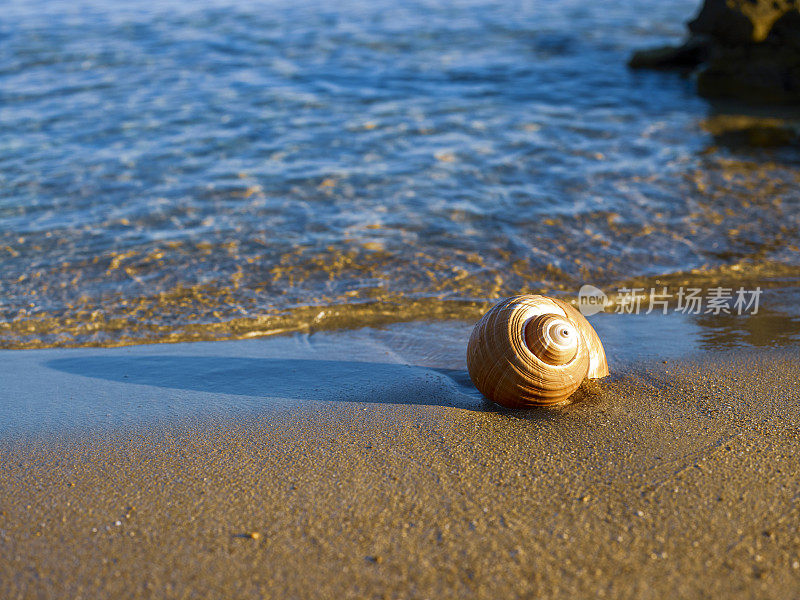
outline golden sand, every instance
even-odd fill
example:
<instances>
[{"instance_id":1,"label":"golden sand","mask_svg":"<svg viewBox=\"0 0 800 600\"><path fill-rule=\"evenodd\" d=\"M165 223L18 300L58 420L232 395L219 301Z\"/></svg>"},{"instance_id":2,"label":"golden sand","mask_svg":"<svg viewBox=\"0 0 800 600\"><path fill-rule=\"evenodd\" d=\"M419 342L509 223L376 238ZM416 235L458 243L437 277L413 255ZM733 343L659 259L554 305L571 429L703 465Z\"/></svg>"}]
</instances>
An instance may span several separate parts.
<instances>
[{"instance_id":1,"label":"golden sand","mask_svg":"<svg viewBox=\"0 0 800 600\"><path fill-rule=\"evenodd\" d=\"M800 412L800 362L795 351L707 355L703 360L652 364L580 389L581 402L558 411L506 412L452 408L433 394L420 405L414 388L407 389L408 404L332 402L319 409L293 408L247 419L218 419L75 437L5 441L0 446L0 580L4 598L509 598L522 597L699 598L791 598L800 591Z\"/></svg>"}]
</instances>

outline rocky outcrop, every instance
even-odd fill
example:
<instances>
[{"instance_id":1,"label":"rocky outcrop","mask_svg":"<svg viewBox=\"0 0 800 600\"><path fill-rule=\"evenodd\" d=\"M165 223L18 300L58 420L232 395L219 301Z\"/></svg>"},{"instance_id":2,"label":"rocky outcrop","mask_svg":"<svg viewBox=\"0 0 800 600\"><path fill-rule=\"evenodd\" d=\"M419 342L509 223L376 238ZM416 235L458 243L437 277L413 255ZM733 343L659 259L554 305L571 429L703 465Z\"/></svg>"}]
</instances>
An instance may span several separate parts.
<instances>
[{"instance_id":1,"label":"rocky outcrop","mask_svg":"<svg viewBox=\"0 0 800 600\"><path fill-rule=\"evenodd\" d=\"M800 0L705 0L700 12L688 25L689 35L685 43L679 46L657 48L635 52L629 63L632 68L674 68L697 72L698 93L707 97L730 97L760 102L800 102Z\"/></svg>"}]
</instances>

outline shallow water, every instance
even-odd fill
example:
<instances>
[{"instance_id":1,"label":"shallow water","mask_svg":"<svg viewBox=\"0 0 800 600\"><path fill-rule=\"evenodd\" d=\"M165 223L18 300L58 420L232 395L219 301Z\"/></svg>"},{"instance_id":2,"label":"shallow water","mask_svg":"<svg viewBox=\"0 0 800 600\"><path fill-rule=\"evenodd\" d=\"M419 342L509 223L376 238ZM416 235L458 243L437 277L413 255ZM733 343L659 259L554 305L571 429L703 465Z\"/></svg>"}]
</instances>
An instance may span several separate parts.
<instances>
[{"instance_id":1,"label":"shallow water","mask_svg":"<svg viewBox=\"0 0 800 600\"><path fill-rule=\"evenodd\" d=\"M142 426L210 421L216 423L298 409L323 410L327 406L363 404L366 411L377 405L440 406L479 412L503 410L484 399L468 378L465 350L473 325L465 321L439 320L328 332L304 333L258 339L134 346L119 348L41 349L3 352L0 369L0 448L27 436L123 431ZM736 356L734 348L762 356L790 356L792 352L781 354L780 346L798 345L799 331L785 332L784 343L778 343L777 329L753 318L749 327L761 332L762 339L733 330L726 337L689 317L678 314L624 315L605 313L589 317L605 345L611 376L599 385L650 371L664 362L710 356L721 358ZM596 384L590 384L575 397L582 402L597 394Z\"/></svg>"},{"instance_id":2,"label":"shallow water","mask_svg":"<svg viewBox=\"0 0 800 600\"><path fill-rule=\"evenodd\" d=\"M483 2L318 2L159 2L157 8L97 0L62 3L33 0L11 2L0 26L0 348L106 344L251 336L316 326L456 316L490 298L525 291L574 292L585 280L600 285L631 278L762 263L800 269L800 196L797 146L764 149L738 145L719 133L719 122L742 108L713 107L695 95L692 81L673 73L630 72L624 64L633 49L678 39L697 2ZM796 115L786 114L780 122L796 127Z\"/></svg>"},{"instance_id":3,"label":"shallow water","mask_svg":"<svg viewBox=\"0 0 800 600\"><path fill-rule=\"evenodd\" d=\"M460 320L416 323L398 323L381 327L246 340L135 346L122 348L44 349L5 352L0 367L0 445L26 435L89 432L116 430L159 423L183 423L201 420L221 421L301 407L317 410L342 403L444 406L479 412L499 410L476 391L467 373L465 350L472 326ZM690 319L657 315L634 317L606 314L591 318L608 352L612 377L619 377L661 360L691 356L703 349L702 330Z\"/></svg>"}]
</instances>

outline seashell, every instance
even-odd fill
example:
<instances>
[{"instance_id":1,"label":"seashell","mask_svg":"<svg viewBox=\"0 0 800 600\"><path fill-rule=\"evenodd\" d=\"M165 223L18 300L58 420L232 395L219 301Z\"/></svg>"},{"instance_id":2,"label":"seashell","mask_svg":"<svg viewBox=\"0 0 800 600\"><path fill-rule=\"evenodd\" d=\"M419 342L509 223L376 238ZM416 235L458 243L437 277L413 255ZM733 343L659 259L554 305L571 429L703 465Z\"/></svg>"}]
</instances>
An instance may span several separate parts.
<instances>
[{"instance_id":1,"label":"seashell","mask_svg":"<svg viewBox=\"0 0 800 600\"><path fill-rule=\"evenodd\" d=\"M608 365L603 345L594 329L580 312L569 304L556 299L538 295L521 295L502 300L486 313L473 330L467 347L467 364L471 379L480 392L492 401L509 408L520 408L564 404L585 378L599 378L608 375Z\"/></svg>"}]
</instances>

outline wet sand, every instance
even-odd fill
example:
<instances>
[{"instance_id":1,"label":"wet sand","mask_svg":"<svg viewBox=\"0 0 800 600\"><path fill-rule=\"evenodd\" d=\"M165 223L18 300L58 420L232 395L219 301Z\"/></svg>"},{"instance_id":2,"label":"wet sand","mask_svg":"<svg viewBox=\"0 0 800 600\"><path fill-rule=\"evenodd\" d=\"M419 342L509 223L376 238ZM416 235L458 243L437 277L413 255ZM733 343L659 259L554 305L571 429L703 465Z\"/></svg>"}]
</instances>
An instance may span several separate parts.
<instances>
[{"instance_id":1,"label":"wet sand","mask_svg":"<svg viewBox=\"0 0 800 600\"><path fill-rule=\"evenodd\" d=\"M446 357L428 357L429 366L406 366L401 355L376 370L371 388L367 383L370 362L336 383L334 363L318 373L317 391L304 381L306 393L327 397L313 403L279 389L275 399L260 404L256 390L215 387L254 367L252 363L226 363L215 371L207 362L202 367L206 374L174 371L190 347L198 359L203 345L172 346L172 363L162 358L160 371L146 356L171 356L165 347L6 354L21 380L27 360L31 372L46 386L47 371L63 390L81 384L84 394L108 398L123 389L111 411L127 398L152 417L138 422L103 420L104 409L80 413L87 427L36 430L27 420L0 436L0 581L4 598L794 597L800 595L800 359L796 349L707 352L690 357L616 365L612 378L582 386L579 403L556 411L502 412L470 392L459 367ZM224 352L246 354L269 345L234 342ZM146 403L171 402L174 410L146 410ZM291 358L290 346L308 346L307 338L275 350ZM356 351L376 356L381 344ZM229 403L237 399L246 405L234 411ZM330 358L333 346L318 350Z\"/></svg>"}]
</instances>

